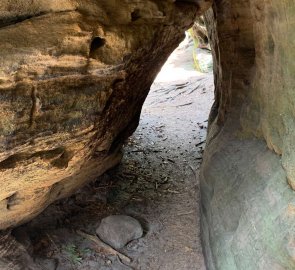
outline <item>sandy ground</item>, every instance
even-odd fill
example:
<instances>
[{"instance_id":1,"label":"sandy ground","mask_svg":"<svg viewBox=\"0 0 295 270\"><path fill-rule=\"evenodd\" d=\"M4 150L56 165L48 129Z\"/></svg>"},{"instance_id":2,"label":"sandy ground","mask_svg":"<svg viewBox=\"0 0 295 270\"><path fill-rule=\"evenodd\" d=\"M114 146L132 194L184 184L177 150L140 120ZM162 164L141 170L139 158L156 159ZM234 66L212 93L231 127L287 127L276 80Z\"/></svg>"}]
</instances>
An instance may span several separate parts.
<instances>
[{"instance_id":1,"label":"sandy ground","mask_svg":"<svg viewBox=\"0 0 295 270\"><path fill-rule=\"evenodd\" d=\"M37 263L45 270L90 269L113 270L117 269L166 270L205 270L200 239L199 218L199 196L198 169L201 162L203 149L205 144L207 120L213 99L213 81L212 74L199 74L193 69L192 44L187 38L171 56L154 83L142 111L141 121L137 130L127 143L124 149L125 154L121 164L81 190L70 198L54 204L33 221L15 230L14 234L18 240L25 244ZM111 255L88 239L78 235L76 230L78 229L93 235L102 217L118 213L131 215L142 223L145 233L143 238L130 243L120 251L132 259L132 263L126 263Z\"/></svg>"}]
</instances>

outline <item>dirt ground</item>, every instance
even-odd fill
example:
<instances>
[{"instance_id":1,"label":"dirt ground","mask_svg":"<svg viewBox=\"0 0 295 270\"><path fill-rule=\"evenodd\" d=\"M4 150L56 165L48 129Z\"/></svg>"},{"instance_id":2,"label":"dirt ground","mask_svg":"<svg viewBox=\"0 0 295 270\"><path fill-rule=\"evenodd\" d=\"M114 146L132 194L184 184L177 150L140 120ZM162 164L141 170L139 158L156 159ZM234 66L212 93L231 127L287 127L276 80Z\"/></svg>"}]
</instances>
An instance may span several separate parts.
<instances>
[{"instance_id":1,"label":"dirt ground","mask_svg":"<svg viewBox=\"0 0 295 270\"><path fill-rule=\"evenodd\" d=\"M33 221L16 229L13 233L19 241L25 245L41 268L45 270L91 269L110 270L128 269L149 270L205 270L200 240L199 217L199 195L198 170L205 144L207 120L213 99L213 81L212 74L199 74L193 69L192 44L187 38L171 56L154 83L142 111L140 126L126 144L122 163L69 198L56 203L51 206ZM103 250L90 240L77 234L77 229L95 236L95 230L102 218L109 215L118 213L130 215L136 218L142 223L145 233L143 238L133 241L120 251L132 259L132 263L127 263Z\"/></svg>"}]
</instances>

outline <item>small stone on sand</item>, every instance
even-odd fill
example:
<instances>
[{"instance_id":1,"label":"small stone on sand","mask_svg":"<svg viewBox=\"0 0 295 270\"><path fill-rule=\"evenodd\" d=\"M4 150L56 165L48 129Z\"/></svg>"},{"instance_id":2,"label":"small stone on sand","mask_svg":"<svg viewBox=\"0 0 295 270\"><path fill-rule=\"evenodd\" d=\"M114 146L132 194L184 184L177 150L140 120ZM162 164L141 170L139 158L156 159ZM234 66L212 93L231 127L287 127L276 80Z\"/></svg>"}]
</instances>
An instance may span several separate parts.
<instances>
[{"instance_id":1,"label":"small stone on sand","mask_svg":"<svg viewBox=\"0 0 295 270\"><path fill-rule=\"evenodd\" d=\"M102 219L100 226L97 228L96 232L100 239L114 248L117 249L123 248L126 245L131 241L140 238L143 234L143 230L141 224L135 219L129 216L121 215L112 215Z\"/></svg>"}]
</instances>

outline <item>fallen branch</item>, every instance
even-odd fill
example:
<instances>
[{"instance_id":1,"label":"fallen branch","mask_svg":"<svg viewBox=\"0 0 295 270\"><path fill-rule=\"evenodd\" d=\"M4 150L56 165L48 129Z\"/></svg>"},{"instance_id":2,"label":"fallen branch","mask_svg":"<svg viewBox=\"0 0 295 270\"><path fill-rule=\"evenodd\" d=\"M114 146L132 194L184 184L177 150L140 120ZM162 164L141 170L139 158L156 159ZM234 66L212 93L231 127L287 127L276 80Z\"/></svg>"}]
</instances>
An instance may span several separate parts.
<instances>
[{"instance_id":1,"label":"fallen branch","mask_svg":"<svg viewBox=\"0 0 295 270\"><path fill-rule=\"evenodd\" d=\"M131 258L130 258L114 249L102 241L96 236L85 233L79 230L76 230L77 234L93 242L110 254L117 256L123 260L129 263L131 262Z\"/></svg>"}]
</instances>

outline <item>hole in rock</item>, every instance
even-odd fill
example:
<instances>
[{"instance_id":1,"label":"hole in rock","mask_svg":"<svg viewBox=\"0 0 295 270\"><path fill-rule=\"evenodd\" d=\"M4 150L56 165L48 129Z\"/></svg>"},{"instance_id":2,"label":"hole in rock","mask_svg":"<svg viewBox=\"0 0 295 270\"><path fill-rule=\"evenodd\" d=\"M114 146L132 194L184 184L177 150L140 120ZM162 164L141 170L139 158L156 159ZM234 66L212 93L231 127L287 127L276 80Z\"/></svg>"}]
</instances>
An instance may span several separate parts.
<instances>
[{"instance_id":1,"label":"hole in rock","mask_svg":"<svg viewBox=\"0 0 295 270\"><path fill-rule=\"evenodd\" d=\"M6 207L7 210L11 210L12 207L17 204L17 195L18 193L16 192L10 196L6 199L7 206Z\"/></svg>"},{"instance_id":2,"label":"hole in rock","mask_svg":"<svg viewBox=\"0 0 295 270\"><path fill-rule=\"evenodd\" d=\"M124 144L124 157L120 165L101 176L96 182L88 184L69 198L53 204L31 222L21 227L22 234L29 236L20 238L19 241L26 241L30 240L39 263L44 266L48 261L48 254L51 254L50 260L58 262L60 269L87 269L90 261L93 269L104 269L107 262L110 269L120 269L121 263L113 256L105 253L104 258L96 251L100 248L90 240L76 233L78 229L94 235L102 218L114 214L128 215L138 220L143 226L143 237L130 242L121 252L134 259L130 265L135 269L158 269L162 265L166 269L203 269L204 265L200 239L199 210L199 191L198 174L206 139L207 120L213 100L212 58L209 50L203 48L186 32L186 38L171 55L157 76L142 109L139 125L136 131ZM106 42L100 38L95 38L91 45L91 56ZM131 121L130 129L123 130L123 137L138 124L138 116ZM53 186L51 192L55 194L62 190ZM120 137L114 143L114 149L120 144ZM72 182L63 182L61 186L66 187ZM69 159L62 155L61 161ZM138 17L136 12L133 19Z\"/></svg>"},{"instance_id":3,"label":"hole in rock","mask_svg":"<svg viewBox=\"0 0 295 270\"><path fill-rule=\"evenodd\" d=\"M105 39L98 37L94 37L92 41L90 47L90 51L89 55L91 58L95 58L95 56L97 52L97 50L98 50L106 44L106 43Z\"/></svg>"},{"instance_id":4,"label":"hole in rock","mask_svg":"<svg viewBox=\"0 0 295 270\"><path fill-rule=\"evenodd\" d=\"M141 18L140 11L139 9L135 9L131 14L131 21L135 21Z\"/></svg>"}]
</instances>

